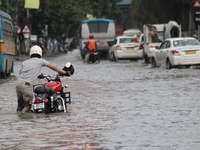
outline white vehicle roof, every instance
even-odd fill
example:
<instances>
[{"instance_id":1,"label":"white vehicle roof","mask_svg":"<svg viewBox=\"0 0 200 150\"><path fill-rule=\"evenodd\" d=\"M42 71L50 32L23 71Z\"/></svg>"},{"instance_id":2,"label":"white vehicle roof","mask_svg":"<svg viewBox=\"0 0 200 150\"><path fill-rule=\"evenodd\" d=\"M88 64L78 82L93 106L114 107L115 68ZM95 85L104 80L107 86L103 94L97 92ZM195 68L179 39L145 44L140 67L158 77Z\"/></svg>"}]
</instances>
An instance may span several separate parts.
<instances>
[{"instance_id":1,"label":"white vehicle roof","mask_svg":"<svg viewBox=\"0 0 200 150\"><path fill-rule=\"evenodd\" d=\"M127 36L123 35L125 36L118 36L115 38L137 38L137 36L135 35L131 36Z\"/></svg>"},{"instance_id":2,"label":"white vehicle roof","mask_svg":"<svg viewBox=\"0 0 200 150\"><path fill-rule=\"evenodd\" d=\"M173 41L178 40L191 39L196 39L192 37L178 37L176 38L169 38L165 40L169 40Z\"/></svg>"},{"instance_id":3,"label":"white vehicle roof","mask_svg":"<svg viewBox=\"0 0 200 150\"><path fill-rule=\"evenodd\" d=\"M123 35L138 35L143 33L138 29L127 29L129 30L125 30L123 33Z\"/></svg>"}]
</instances>

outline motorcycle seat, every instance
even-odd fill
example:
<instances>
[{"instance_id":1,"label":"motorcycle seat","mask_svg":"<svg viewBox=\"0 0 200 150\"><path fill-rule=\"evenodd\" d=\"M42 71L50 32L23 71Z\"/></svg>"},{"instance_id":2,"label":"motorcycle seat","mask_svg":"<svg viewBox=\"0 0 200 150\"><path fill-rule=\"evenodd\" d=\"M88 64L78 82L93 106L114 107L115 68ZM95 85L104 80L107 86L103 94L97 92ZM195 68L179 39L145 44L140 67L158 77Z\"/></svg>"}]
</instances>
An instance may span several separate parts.
<instances>
[{"instance_id":1,"label":"motorcycle seat","mask_svg":"<svg viewBox=\"0 0 200 150\"><path fill-rule=\"evenodd\" d=\"M53 94L55 92L53 88L44 86L39 86L35 88L34 91L35 93L40 94L44 93Z\"/></svg>"}]
</instances>

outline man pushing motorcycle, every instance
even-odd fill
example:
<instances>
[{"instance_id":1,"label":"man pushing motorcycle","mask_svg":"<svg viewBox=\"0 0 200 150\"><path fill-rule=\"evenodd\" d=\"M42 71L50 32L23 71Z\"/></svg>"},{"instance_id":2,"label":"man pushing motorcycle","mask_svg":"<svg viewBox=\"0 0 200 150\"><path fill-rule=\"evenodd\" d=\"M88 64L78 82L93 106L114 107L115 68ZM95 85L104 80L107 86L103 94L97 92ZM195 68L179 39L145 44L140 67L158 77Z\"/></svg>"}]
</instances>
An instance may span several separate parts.
<instances>
[{"instance_id":1,"label":"man pushing motorcycle","mask_svg":"<svg viewBox=\"0 0 200 150\"><path fill-rule=\"evenodd\" d=\"M93 35L91 35L90 34L89 39L87 42L85 47L87 48L87 53L84 60L84 64L86 62L89 62L89 58L93 50L95 50L97 46L97 44L96 40L95 40Z\"/></svg>"},{"instance_id":2,"label":"man pushing motorcycle","mask_svg":"<svg viewBox=\"0 0 200 150\"><path fill-rule=\"evenodd\" d=\"M40 46L36 45L30 48L30 58L22 63L19 73L19 77L16 83L16 90L18 106L17 107L17 112L20 112L25 113L29 111L31 107L31 104L28 102L32 101L33 97L33 86L37 78L40 73L42 67L46 66L51 69L57 72L61 75L68 75L68 70L65 68L61 69L53 65L46 60L42 58L42 50Z\"/></svg>"}]
</instances>

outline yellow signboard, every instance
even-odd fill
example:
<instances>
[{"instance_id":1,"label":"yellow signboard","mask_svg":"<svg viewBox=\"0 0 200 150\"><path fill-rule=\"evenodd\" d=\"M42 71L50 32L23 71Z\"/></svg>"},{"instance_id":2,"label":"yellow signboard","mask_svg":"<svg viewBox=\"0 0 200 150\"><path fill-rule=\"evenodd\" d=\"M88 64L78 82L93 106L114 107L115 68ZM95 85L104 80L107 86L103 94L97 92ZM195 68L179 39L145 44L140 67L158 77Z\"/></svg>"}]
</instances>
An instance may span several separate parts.
<instances>
[{"instance_id":1,"label":"yellow signboard","mask_svg":"<svg viewBox=\"0 0 200 150\"><path fill-rule=\"evenodd\" d=\"M38 0L25 0L25 8L35 9L39 9L39 5L40 1Z\"/></svg>"}]
</instances>

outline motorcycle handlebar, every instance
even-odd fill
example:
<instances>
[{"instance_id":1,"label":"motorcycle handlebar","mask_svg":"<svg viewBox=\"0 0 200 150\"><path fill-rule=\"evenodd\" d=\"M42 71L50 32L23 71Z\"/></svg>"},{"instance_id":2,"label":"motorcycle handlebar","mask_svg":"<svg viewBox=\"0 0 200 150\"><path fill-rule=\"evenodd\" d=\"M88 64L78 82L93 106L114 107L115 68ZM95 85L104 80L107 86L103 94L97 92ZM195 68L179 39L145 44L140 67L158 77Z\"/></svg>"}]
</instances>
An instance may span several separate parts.
<instances>
[{"instance_id":1,"label":"motorcycle handlebar","mask_svg":"<svg viewBox=\"0 0 200 150\"><path fill-rule=\"evenodd\" d=\"M73 75L75 70L73 66L70 62L67 62L62 70L66 71L65 77L66 76L72 76ZM54 79L56 79L61 76L62 76L62 75L58 73L55 77L55 74L54 76L46 75L44 75L41 73L38 77L39 79L43 79L46 78L48 80L53 80L53 77L55 78Z\"/></svg>"},{"instance_id":2,"label":"motorcycle handlebar","mask_svg":"<svg viewBox=\"0 0 200 150\"><path fill-rule=\"evenodd\" d=\"M57 79L59 76L59 74L55 75L57 76L53 75L53 76L48 75L44 75L42 73L37 77L40 79L44 79L45 77L48 81Z\"/></svg>"}]
</instances>

